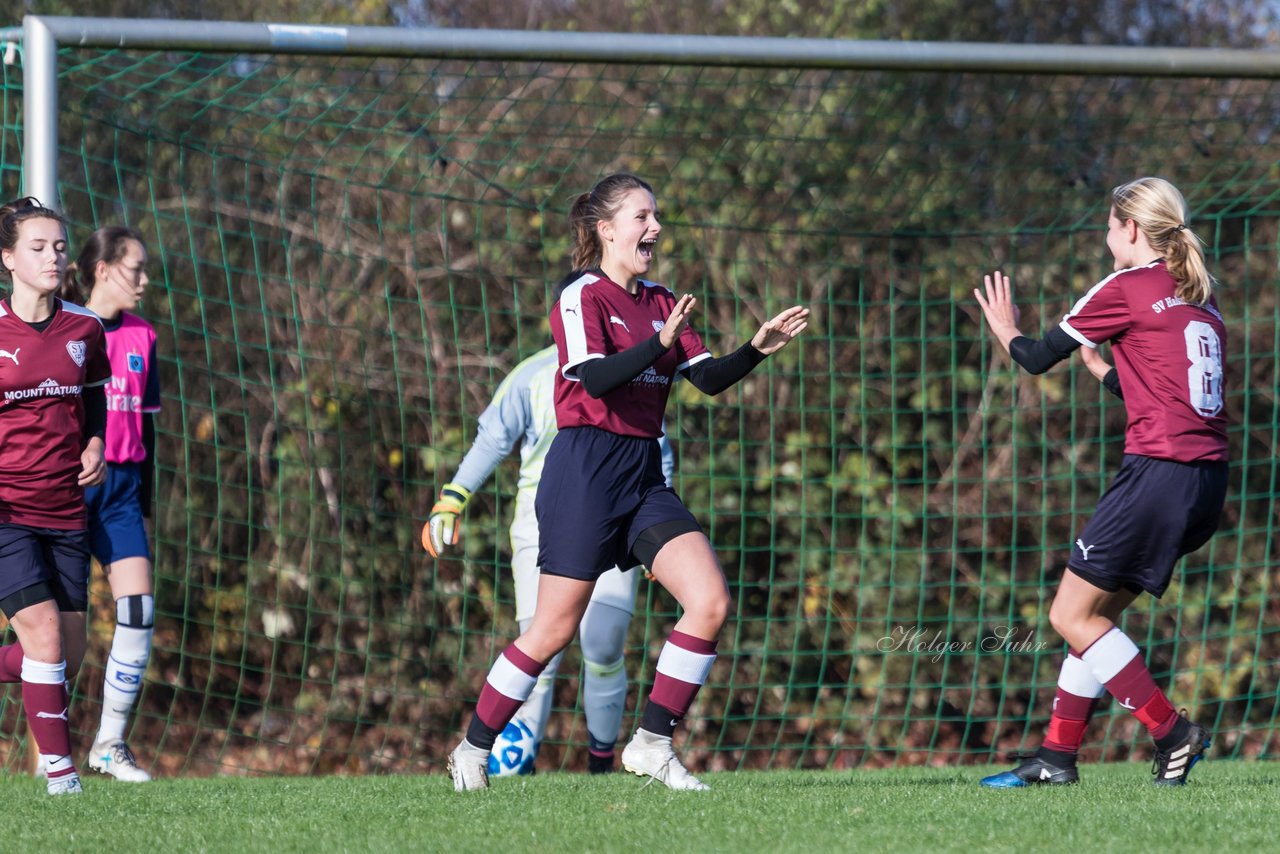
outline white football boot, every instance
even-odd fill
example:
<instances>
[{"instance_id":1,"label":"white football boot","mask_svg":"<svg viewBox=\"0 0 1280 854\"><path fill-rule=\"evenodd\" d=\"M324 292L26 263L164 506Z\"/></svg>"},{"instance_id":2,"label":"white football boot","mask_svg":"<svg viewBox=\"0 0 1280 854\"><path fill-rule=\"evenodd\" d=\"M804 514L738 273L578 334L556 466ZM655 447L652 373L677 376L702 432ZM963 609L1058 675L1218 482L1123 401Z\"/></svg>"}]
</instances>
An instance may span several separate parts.
<instances>
[{"instance_id":1,"label":"white football boot","mask_svg":"<svg viewBox=\"0 0 1280 854\"><path fill-rule=\"evenodd\" d=\"M82 794L83 790L80 778L77 774L71 774L47 782L47 793L54 796L65 795L73 795Z\"/></svg>"},{"instance_id":2,"label":"white football boot","mask_svg":"<svg viewBox=\"0 0 1280 854\"><path fill-rule=\"evenodd\" d=\"M88 762L91 769L114 777L122 782L144 783L152 779L148 772L139 767L135 758L127 744L122 739L95 743L91 750Z\"/></svg>"},{"instance_id":3,"label":"white football boot","mask_svg":"<svg viewBox=\"0 0 1280 854\"><path fill-rule=\"evenodd\" d=\"M707 791L709 787L688 771L674 753L671 738L656 735L638 728L633 737L622 751L621 760L625 770L639 776L648 776L674 790L697 791Z\"/></svg>"},{"instance_id":4,"label":"white football boot","mask_svg":"<svg viewBox=\"0 0 1280 854\"><path fill-rule=\"evenodd\" d=\"M449 755L447 765L448 771L452 778L456 792L489 789L488 771L489 751L473 746L464 738Z\"/></svg>"}]
</instances>

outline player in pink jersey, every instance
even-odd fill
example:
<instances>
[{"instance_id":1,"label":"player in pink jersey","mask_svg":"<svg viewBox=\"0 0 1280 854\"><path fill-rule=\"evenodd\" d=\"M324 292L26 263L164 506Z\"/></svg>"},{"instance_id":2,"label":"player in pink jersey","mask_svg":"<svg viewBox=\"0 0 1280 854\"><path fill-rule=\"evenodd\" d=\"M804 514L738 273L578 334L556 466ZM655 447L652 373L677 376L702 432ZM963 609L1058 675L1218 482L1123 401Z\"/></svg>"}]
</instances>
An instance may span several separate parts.
<instances>
[{"instance_id":1,"label":"player in pink jersey","mask_svg":"<svg viewBox=\"0 0 1280 854\"><path fill-rule=\"evenodd\" d=\"M109 582L115 606L116 625L104 675L102 716L88 762L91 768L125 782L149 782L150 774L139 766L124 737L129 717L139 693L150 654L154 627L154 592L151 555L144 517L150 518L154 460L154 414L160 410L160 390L156 361L156 335L150 324L133 313L147 289L147 250L140 233L130 228L111 226L94 231L68 272L63 292L67 299L81 299L104 323L112 376L107 388L106 482L86 491L91 549Z\"/></svg>"},{"instance_id":2,"label":"player in pink jersey","mask_svg":"<svg viewBox=\"0 0 1280 854\"><path fill-rule=\"evenodd\" d=\"M45 772L49 794L77 794L83 789L71 755L66 682L78 669L85 647L89 554L83 489L102 483L105 476L104 439L106 408L103 387L111 377L102 324L91 312L56 298L68 257L65 224L60 215L28 197L0 206L0 260L13 285L10 297L0 302L0 606L17 635L17 642L0 648L0 682L21 682L23 703Z\"/></svg>"},{"instance_id":3,"label":"player in pink jersey","mask_svg":"<svg viewBox=\"0 0 1280 854\"><path fill-rule=\"evenodd\" d=\"M1081 346L1087 368L1126 403L1125 460L1075 543L1050 611L1050 623L1068 643L1046 738L1036 755L1013 770L985 778L981 784L994 789L1077 782L1077 754L1098 699L1107 691L1145 725L1156 743L1155 784L1180 786L1210 745L1210 731L1178 714L1154 681L1137 646L1116 625L1123 611L1144 591L1158 598L1167 589L1176 560L1207 542L1219 524L1226 494L1228 449L1223 385L1226 332L1198 238L1188 227L1187 205L1178 190L1164 179L1144 177L1112 191L1106 240L1116 271L1089 290L1056 327L1037 343L1021 336L1009 280L998 272L985 279L985 291L974 290L993 335L1021 367L1039 374ZM1117 363L1113 370L1094 350L1109 340Z\"/></svg>"},{"instance_id":4,"label":"player in pink jersey","mask_svg":"<svg viewBox=\"0 0 1280 854\"><path fill-rule=\"evenodd\" d=\"M493 663L464 739L448 757L455 790L487 789L487 758L495 739L533 689L544 666L573 638L598 577L610 567L642 564L675 598L684 611L659 656L654 684L638 730L621 754L624 769L682 791L708 788L685 768L673 751L672 736L714 663L717 636L731 609L727 581L708 540L695 519L663 479L657 438L671 384L677 372L705 393L716 394L733 385L769 355L781 349L807 327L808 309L792 306L764 324L751 340L730 356L713 359L688 323L697 301L641 279L651 267L661 229L653 188L635 176L615 173L576 200L569 218L574 234L573 269L592 270L564 289L550 316L560 367L556 380L555 406L559 430L548 452L535 503L539 529L539 588L532 624Z\"/></svg>"}]
</instances>

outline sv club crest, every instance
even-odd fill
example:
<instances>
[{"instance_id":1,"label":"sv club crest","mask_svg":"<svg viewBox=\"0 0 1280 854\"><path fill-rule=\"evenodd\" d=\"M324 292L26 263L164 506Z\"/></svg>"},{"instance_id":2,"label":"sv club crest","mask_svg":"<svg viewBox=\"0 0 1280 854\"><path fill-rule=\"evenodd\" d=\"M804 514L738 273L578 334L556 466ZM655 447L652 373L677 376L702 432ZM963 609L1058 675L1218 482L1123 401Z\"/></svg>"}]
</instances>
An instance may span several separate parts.
<instances>
[{"instance_id":1,"label":"sv club crest","mask_svg":"<svg viewBox=\"0 0 1280 854\"><path fill-rule=\"evenodd\" d=\"M664 323L658 320L652 320L652 325L655 332L659 332L663 329Z\"/></svg>"},{"instance_id":2,"label":"sv club crest","mask_svg":"<svg viewBox=\"0 0 1280 854\"><path fill-rule=\"evenodd\" d=\"M66 344L66 348L70 356L78 367L83 367L85 362L86 352L86 346L84 340L77 340L75 341L70 341Z\"/></svg>"}]
</instances>

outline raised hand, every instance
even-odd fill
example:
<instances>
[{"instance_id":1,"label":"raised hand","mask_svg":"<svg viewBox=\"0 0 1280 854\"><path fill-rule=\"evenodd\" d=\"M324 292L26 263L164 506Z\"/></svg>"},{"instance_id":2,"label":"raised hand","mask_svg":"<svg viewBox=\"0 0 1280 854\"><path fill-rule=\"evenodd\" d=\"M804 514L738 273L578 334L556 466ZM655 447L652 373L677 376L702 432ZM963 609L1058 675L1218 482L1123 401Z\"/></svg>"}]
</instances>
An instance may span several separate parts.
<instances>
[{"instance_id":1,"label":"raised hand","mask_svg":"<svg viewBox=\"0 0 1280 854\"><path fill-rule=\"evenodd\" d=\"M686 325L697 305L697 300L690 293L680 297L659 334L659 340L663 347L668 349L673 346Z\"/></svg>"},{"instance_id":2,"label":"raised hand","mask_svg":"<svg viewBox=\"0 0 1280 854\"><path fill-rule=\"evenodd\" d=\"M783 311L763 325L753 337L751 343L754 348L765 355L771 355L784 347L807 327L810 309L799 306L794 306Z\"/></svg>"},{"instance_id":3,"label":"raised hand","mask_svg":"<svg viewBox=\"0 0 1280 854\"><path fill-rule=\"evenodd\" d=\"M1018 326L1020 319L1020 312L1012 300L1012 280L997 271L984 277L985 294L976 288L974 293L982 309L989 327L1007 352L1010 341L1021 335Z\"/></svg>"}]
</instances>

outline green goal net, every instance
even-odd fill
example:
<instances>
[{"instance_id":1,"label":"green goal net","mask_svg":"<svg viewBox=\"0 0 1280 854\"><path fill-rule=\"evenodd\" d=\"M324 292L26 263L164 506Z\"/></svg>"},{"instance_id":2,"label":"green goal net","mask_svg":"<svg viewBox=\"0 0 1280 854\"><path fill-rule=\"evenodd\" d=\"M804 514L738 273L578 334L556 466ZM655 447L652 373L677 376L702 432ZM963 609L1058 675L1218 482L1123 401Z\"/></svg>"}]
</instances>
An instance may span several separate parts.
<instances>
[{"instance_id":1,"label":"green goal net","mask_svg":"<svg viewBox=\"0 0 1280 854\"><path fill-rule=\"evenodd\" d=\"M467 509L464 559L432 561L417 540L436 490L455 469L498 382L519 360L547 344L550 289L566 270L570 200L610 170L633 170L654 183L666 221L654 278L701 298L697 326L717 354L738 346L767 315L796 302L815 310L807 337L717 399L678 387L667 417L677 454L676 488L703 524L727 573L735 603L716 664L680 738L692 767L718 769L987 762L1039 743L1064 647L1047 623L1048 601L1073 541L1121 458L1124 411L1074 359L1039 378L1016 374L986 336L971 291L992 268L1012 273L1027 330L1046 328L1110 268L1103 237L1109 188L1141 174L1162 174L1184 189L1222 285L1233 459L1226 519L1211 544L1184 560L1163 600L1142 599L1124 621L1173 701L1218 731L1216 754L1246 758L1274 753L1280 637L1268 572L1275 559L1278 307L1275 83L1266 80L821 70L565 62L349 58L62 48L58 175L75 253L92 227L120 222L141 228L150 246L152 287L141 312L158 328L163 386L156 513L157 635L131 741L161 774L435 772L465 724L493 657L515 634L507 534L517 469L509 460ZM645 583L627 647L629 728L676 610L666 593ZM560 674L542 767L585 767L577 649L571 645ZM85 745L96 723L111 613L96 571L89 657L76 685L72 728ZM20 192L22 66L4 66L0 182L8 197ZM1125 710L1104 703L1084 747L1087 757L1147 756L1146 738ZM19 693L0 693L0 755L18 766Z\"/></svg>"}]
</instances>

